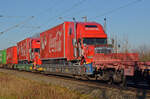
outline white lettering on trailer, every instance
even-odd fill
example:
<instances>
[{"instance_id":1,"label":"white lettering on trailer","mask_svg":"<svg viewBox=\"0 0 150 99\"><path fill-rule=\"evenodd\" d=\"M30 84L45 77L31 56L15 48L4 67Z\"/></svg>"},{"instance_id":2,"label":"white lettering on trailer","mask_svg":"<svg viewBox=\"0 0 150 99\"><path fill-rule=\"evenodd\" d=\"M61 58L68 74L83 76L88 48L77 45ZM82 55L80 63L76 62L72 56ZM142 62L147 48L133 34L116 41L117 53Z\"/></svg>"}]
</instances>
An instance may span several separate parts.
<instances>
[{"instance_id":1,"label":"white lettering on trailer","mask_svg":"<svg viewBox=\"0 0 150 99\"><path fill-rule=\"evenodd\" d=\"M41 38L41 46L42 50L44 50L46 46L47 43L46 36L45 36Z\"/></svg>"},{"instance_id":2,"label":"white lettering on trailer","mask_svg":"<svg viewBox=\"0 0 150 99\"><path fill-rule=\"evenodd\" d=\"M23 57L25 55L25 51L24 48L25 48L24 44L21 44L20 48L21 54Z\"/></svg>"},{"instance_id":3,"label":"white lettering on trailer","mask_svg":"<svg viewBox=\"0 0 150 99\"><path fill-rule=\"evenodd\" d=\"M41 41L41 48L43 51L45 47L43 41L44 43L44 38L42 36Z\"/></svg>"},{"instance_id":4,"label":"white lettering on trailer","mask_svg":"<svg viewBox=\"0 0 150 99\"><path fill-rule=\"evenodd\" d=\"M62 44L61 38L62 32L61 31L57 31L56 36L52 36L55 34L50 34L49 37L49 53L56 52L61 52L61 42Z\"/></svg>"}]
</instances>

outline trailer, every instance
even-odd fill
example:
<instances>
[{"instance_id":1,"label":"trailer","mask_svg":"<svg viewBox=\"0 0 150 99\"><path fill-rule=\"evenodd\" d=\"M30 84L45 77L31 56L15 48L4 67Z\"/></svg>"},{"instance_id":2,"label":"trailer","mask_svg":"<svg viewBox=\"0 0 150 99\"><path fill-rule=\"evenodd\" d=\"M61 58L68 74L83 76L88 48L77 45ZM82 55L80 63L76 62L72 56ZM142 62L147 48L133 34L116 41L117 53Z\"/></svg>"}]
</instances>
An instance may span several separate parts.
<instances>
[{"instance_id":1,"label":"trailer","mask_svg":"<svg viewBox=\"0 0 150 99\"><path fill-rule=\"evenodd\" d=\"M2 67L6 65L6 50L0 50L0 67Z\"/></svg>"},{"instance_id":2,"label":"trailer","mask_svg":"<svg viewBox=\"0 0 150 99\"><path fill-rule=\"evenodd\" d=\"M6 60L7 58L7 68L14 68L12 67L16 64L18 64L17 51L17 46L14 46L7 48L7 53L6 58L7 56Z\"/></svg>"},{"instance_id":3,"label":"trailer","mask_svg":"<svg viewBox=\"0 0 150 99\"><path fill-rule=\"evenodd\" d=\"M88 55L85 56L85 53L91 55L89 54L93 54L94 50L90 52L89 49L87 53L86 52L86 43L94 43L92 40L97 40L97 43L102 44L106 44L107 42L107 36L104 31L101 25L95 22L64 22L64 23L57 26L46 31L41 33L40 36L41 42L41 46L40 51L41 49L40 57L41 55L41 60L45 63L49 61L56 60L56 59L61 61L63 60L68 62L77 63L82 59L82 55L83 56L88 60ZM94 46L88 46L92 48L91 49L95 47L94 44L92 45Z\"/></svg>"}]
</instances>

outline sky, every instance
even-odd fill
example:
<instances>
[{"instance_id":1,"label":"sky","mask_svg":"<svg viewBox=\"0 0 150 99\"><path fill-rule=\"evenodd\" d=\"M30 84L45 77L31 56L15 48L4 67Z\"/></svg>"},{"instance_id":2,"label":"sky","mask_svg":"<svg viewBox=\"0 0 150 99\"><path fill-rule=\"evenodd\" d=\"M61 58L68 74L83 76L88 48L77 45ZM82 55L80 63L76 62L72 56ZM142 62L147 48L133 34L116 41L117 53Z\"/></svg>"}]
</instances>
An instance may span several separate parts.
<instances>
[{"instance_id":1,"label":"sky","mask_svg":"<svg viewBox=\"0 0 150 99\"><path fill-rule=\"evenodd\" d=\"M113 37L117 38L120 44L120 45L124 43L125 40L128 40L129 45L133 48L137 48L142 45L150 46L149 41L150 43L150 0L0 0L0 34L0 45L0 49L5 49L12 46L16 45L16 43L28 37L29 37L33 36L64 22L65 21L72 21L73 17L75 17L77 21L84 21L82 17L87 16L88 21L94 21L99 23L103 25L104 23L104 19L106 16L107 22L107 26L106 30L109 38Z\"/></svg>"}]
</instances>

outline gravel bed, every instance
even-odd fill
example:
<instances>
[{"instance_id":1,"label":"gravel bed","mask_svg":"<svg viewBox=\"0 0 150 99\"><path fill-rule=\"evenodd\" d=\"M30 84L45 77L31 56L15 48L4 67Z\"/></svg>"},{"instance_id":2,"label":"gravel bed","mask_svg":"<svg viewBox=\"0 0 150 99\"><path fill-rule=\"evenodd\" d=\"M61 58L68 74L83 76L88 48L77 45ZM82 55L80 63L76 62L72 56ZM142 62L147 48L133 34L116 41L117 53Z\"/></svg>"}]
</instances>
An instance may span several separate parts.
<instances>
[{"instance_id":1,"label":"gravel bed","mask_svg":"<svg viewBox=\"0 0 150 99\"><path fill-rule=\"evenodd\" d=\"M69 80L56 77L52 76L47 76L40 74L31 73L27 72L23 72L14 70L0 69L0 72L7 73L11 75L12 75L26 79L37 82L42 83L49 84L62 87L69 88L67 89L77 91L82 94L87 94L93 97L93 98L102 99L150 99L150 94L146 91L148 90L143 90L135 92L128 91L120 89L107 88L102 86L101 86L98 88L94 86L86 85L87 84L83 82L73 81Z\"/></svg>"}]
</instances>

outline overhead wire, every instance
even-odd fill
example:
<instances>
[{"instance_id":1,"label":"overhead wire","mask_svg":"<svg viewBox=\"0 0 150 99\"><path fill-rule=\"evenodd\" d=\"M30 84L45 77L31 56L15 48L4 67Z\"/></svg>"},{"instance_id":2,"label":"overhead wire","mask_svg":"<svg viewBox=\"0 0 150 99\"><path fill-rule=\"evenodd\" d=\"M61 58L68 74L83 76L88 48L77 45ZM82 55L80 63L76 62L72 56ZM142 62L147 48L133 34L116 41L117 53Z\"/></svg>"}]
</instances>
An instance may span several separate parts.
<instances>
[{"instance_id":1,"label":"overhead wire","mask_svg":"<svg viewBox=\"0 0 150 99\"><path fill-rule=\"evenodd\" d=\"M79 0L81 1L77 2L71 6L71 7L56 15L46 21L46 23L45 22L38 26L39 28L37 29L41 29L43 27L49 26L47 24L49 24L49 22L54 21L55 18L59 18L59 16L65 14L69 12L73 9L77 7L83 3L83 2L87 0ZM37 32L33 34L33 35L37 34ZM32 31L33 31L33 30L32 29ZM39 31L39 33L40 33L40 32Z\"/></svg>"},{"instance_id":2,"label":"overhead wire","mask_svg":"<svg viewBox=\"0 0 150 99\"><path fill-rule=\"evenodd\" d=\"M37 17L37 14L39 18L39 15L43 15L44 12L45 14L45 12L50 10L51 9L52 11L53 6L51 6L47 8L40 12L35 14L35 15L32 16ZM53 2L55 3L53 3L54 7L56 3L58 4L58 2ZM61 1L62 1L63 0L61 0ZM52 3L52 2L51 1L51 3Z\"/></svg>"},{"instance_id":3,"label":"overhead wire","mask_svg":"<svg viewBox=\"0 0 150 99\"><path fill-rule=\"evenodd\" d=\"M9 31L15 28L20 26L20 25L24 24L28 21L34 18L35 18L35 16L39 15L43 15L41 14L48 10L52 8L53 7L50 7L48 8L42 12L40 13L35 14L37 15L32 16L28 19L13 26L8 28L5 30L1 32L0 33L0 34L4 34L4 33ZM68 13L70 11L74 8L78 6L84 2L85 1L87 0L80 0L79 2L75 3L72 7L65 10L61 13L56 16L53 17L52 19L53 19L59 16L60 15L65 14L63 13ZM15 17L27 17L25 16L8 16L0 15L0 17L8 17L6 18ZM40 26L38 26L38 29L42 27L41 26L43 26L43 24ZM55 5L54 3L53 5ZM56 2L55 1L55 3L56 3ZM46 20L46 22L47 22L47 21ZM48 20L48 22L49 22L49 21Z\"/></svg>"},{"instance_id":4,"label":"overhead wire","mask_svg":"<svg viewBox=\"0 0 150 99\"><path fill-rule=\"evenodd\" d=\"M12 26L1 32L0 33L0 34L4 34L4 33L9 31L15 28L20 26L20 25L24 24L29 21L33 18L35 17L33 16L30 17L23 21L17 24Z\"/></svg>"},{"instance_id":5,"label":"overhead wire","mask_svg":"<svg viewBox=\"0 0 150 99\"><path fill-rule=\"evenodd\" d=\"M111 10L103 13L103 14L95 16L96 17L90 18L88 19L95 19L100 17L101 16L105 16L112 13L116 11L127 7L139 2L143 0L135 0L132 2L130 2L125 5L119 7ZM53 17L47 21L45 22L51 22L49 20L53 20L53 19L57 18L62 15L68 13L73 9L77 7L86 1L87 0L80 0L80 1L74 4L72 4L74 5L60 13ZM8 28L5 30L1 32L0 33L0 34L4 34L3 33L13 29L16 27L19 27L19 25L23 24L30 20L34 18L36 16L31 16L30 18L13 26ZM0 15L0 17L26 17L24 16L6 16ZM42 13L52 8L51 6L50 8L49 8L42 12ZM43 25L39 26L37 27L40 28L45 25L42 24ZM41 13L36 14L39 15L40 14L41 16ZM49 23L45 24L46 25Z\"/></svg>"},{"instance_id":6,"label":"overhead wire","mask_svg":"<svg viewBox=\"0 0 150 99\"><path fill-rule=\"evenodd\" d=\"M5 33L6 32L7 32L15 28L19 27L19 26L24 24L30 21L36 17L38 16L39 18L39 15L43 15L41 14L49 10L50 9L54 8L52 6L48 8L41 12L36 14L33 16L31 16L25 20L19 23L12 26L1 32L0 31L0 35ZM8 16L0 14L0 18L16 18L29 17L27 16ZM7 40L8 42L13 44L17 42L11 41L5 38L6 42ZM41 27L33 27L31 28L35 28L39 29ZM58 2L56 2L52 5L54 5ZM33 30L32 29L32 31L33 31ZM31 32L31 31L30 30L30 32ZM28 31L28 33L29 33L29 32ZM25 34L26 34L26 33L25 32Z\"/></svg>"},{"instance_id":7,"label":"overhead wire","mask_svg":"<svg viewBox=\"0 0 150 99\"><path fill-rule=\"evenodd\" d=\"M69 8L60 13L56 15L50 19L49 19L45 22L49 22L47 24L56 18L62 17L60 16L70 12L71 10L77 7L82 4L86 1L88 0L79 0L81 1L77 2L74 4ZM44 24L40 25L43 26L43 25ZM45 23L44 27L46 25Z\"/></svg>"},{"instance_id":8,"label":"overhead wire","mask_svg":"<svg viewBox=\"0 0 150 99\"><path fill-rule=\"evenodd\" d=\"M2 15L1 13L0 18L19 18L30 17L28 16L10 16Z\"/></svg>"},{"instance_id":9,"label":"overhead wire","mask_svg":"<svg viewBox=\"0 0 150 99\"><path fill-rule=\"evenodd\" d=\"M73 9L84 3L84 2L88 0L80 0L80 1L74 4L69 8L58 14L47 21L45 22L48 22L48 23L44 25L42 23L40 26L39 25L37 29L39 29L44 26L48 24L49 22L53 21L53 19L60 17L61 15L65 15L65 14L70 12L71 10L72 12L72 8ZM124 5L119 7L103 13L94 17L88 19L96 19L102 16L106 16L107 15L115 12L119 10L127 7L142 1L143 0L135 0L132 2L130 2ZM1 32L0 33L0 34L4 34L4 33L9 31L15 28L21 26L19 25L25 24L25 23L30 21L32 19L36 17L37 17L37 15L43 15L41 14L47 11L53 7L48 7L50 8L45 9L43 12L35 14L34 16L32 16L25 20L13 26L8 28L5 30ZM6 16L0 15L0 17L4 17L8 18L13 17L11 18L20 17L27 17L25 16ZM54 3L53 5L55 5ZM50 20L52 21L49 21Z\"/></svg>"},{"instance_id":10,"label":"overhead wire","mask_svg":"<svg viewBox=\"0 0 150 99\"><path fill-rule=\"evenodd\" d=\"M84 2L88 0L80 0L79 2L75 3L72 7L67 9L58 15L57 16L68 13L69 12L73 9L84 3Z\"/></svg>"},{"instance_id":11,"label":"overhead wire","mask_svg":"<svg viewBox=\"0 0 150 99\"><path fill-rule=\"evenodd\" d=\"M13 29L17 27L22 24L26 23L28 21L32 18L33 18L33 16L27 17L29 16L10 16L0 15L0 18L16 18L29 17L27 19L19 23L12 26L1 32L0 31L0 35L6 33L4 32L8 32L8 31ZM15 44L16 42L17 41L13 41L6 38L4 38L8 43Z\"/></svg>"},{"instance_id":12,"label":"overhead wire","mask_svg":"<svg viewBox=\"0 0 150 99\"><path fill-rule=\"evenodd\" d=\"M43 14L41 13L43 13L48 10L52 8L53 7L50 7L41 12L36 14L37 15L31 16L25 20L24 21L12 26L1 32L0 31L0 35L5 33L6 32L7 32L15 28L20 26L21 25L25 24L26 23L34 18L35 18L35 16L39 15L38 16ZM16 18L29 17L27 16L7 16L0 14L0 18ZM36 27L39 28L41 27Z\"/></svg>"},{"instance_id":13,"label":"overhead wire","mask_svg":"<svg viewBox=\"0 0 150 99\"><path fill-rule=\"evenodd\" d=\"M51 6L48 8L44 10L42 12L36 13L35 15L33 15L34 16L34 19L40 16L40 15L43 15L43 13L45 13L45 12L50 10L52 11L53 8L53 6ZM30 31L30 33L33 32L35 29L37 30L37 29L40 29L43 24L38 26L32 26L33 27L32 30ZM58 2L53 2L53 4L51 4L55 6L56 4L58 4ZM23 26L23 27L26 27L26 26ZM56 0L55 0L56 1ZM61 1L62 1L62 0ZM52 3L52 2L51 2ZM60 2L59 2L60 3ZM26 34L27 34L27 33Z\"/></svg>"},{"instance_id":14,"label":"overhead wire","mask_svg":"<svg viewBox=\"0 0 150 99\"><path fill-rule=\"evenodd\" d=\"M128 3L125 5L119 7L106 12L100 15L93 17L95 19L101 16L105 16L114 12L121 9L129 6L139 2L143 0L135 0L135 1ZM82 3L86 1L87 0L80 0L79 2L75 3L72 7L65 10L59 14L51 18L50 20L53 20L54 18L58 18L60 15L65 14L69 12L76 7L77 7L82 4ZM15 25L9 28L2 32L0 32L0 34L4 34L3 33L8 31L14 28L20 26L18 25L25 23L23 22L20 23ZM25 16L6 16L0 15L0 17L9 17L7 18L12 17L27 17ZM42 12L43 14L43 12L48 10L52 8L53 7L51 7L47 9ZM31 19L34 19L32 18L36 16L31 16ZM39 15L40 14L41 16L41 13L36 14ZM49 20L46 22L51 22ZM42 23L42 25L40 27L44 25ZM93 18L88 18L91 19Z\"/></svg>"},{"instance_id":15,"label":"overhead wire","mask_svg":"<svg viewBox=\"0 0 150 99\"><path fill-rule=\"evenodd\" d=\"M128 3L117 8L115 8L111 10L105 12L101 14L94 17L88 19L96 19L100 17L105 16L109 14L113 13L119 10L127 7L138 3L142 1L143 0L135 0L133 1Z\"/></svg>"}]
</instances>

